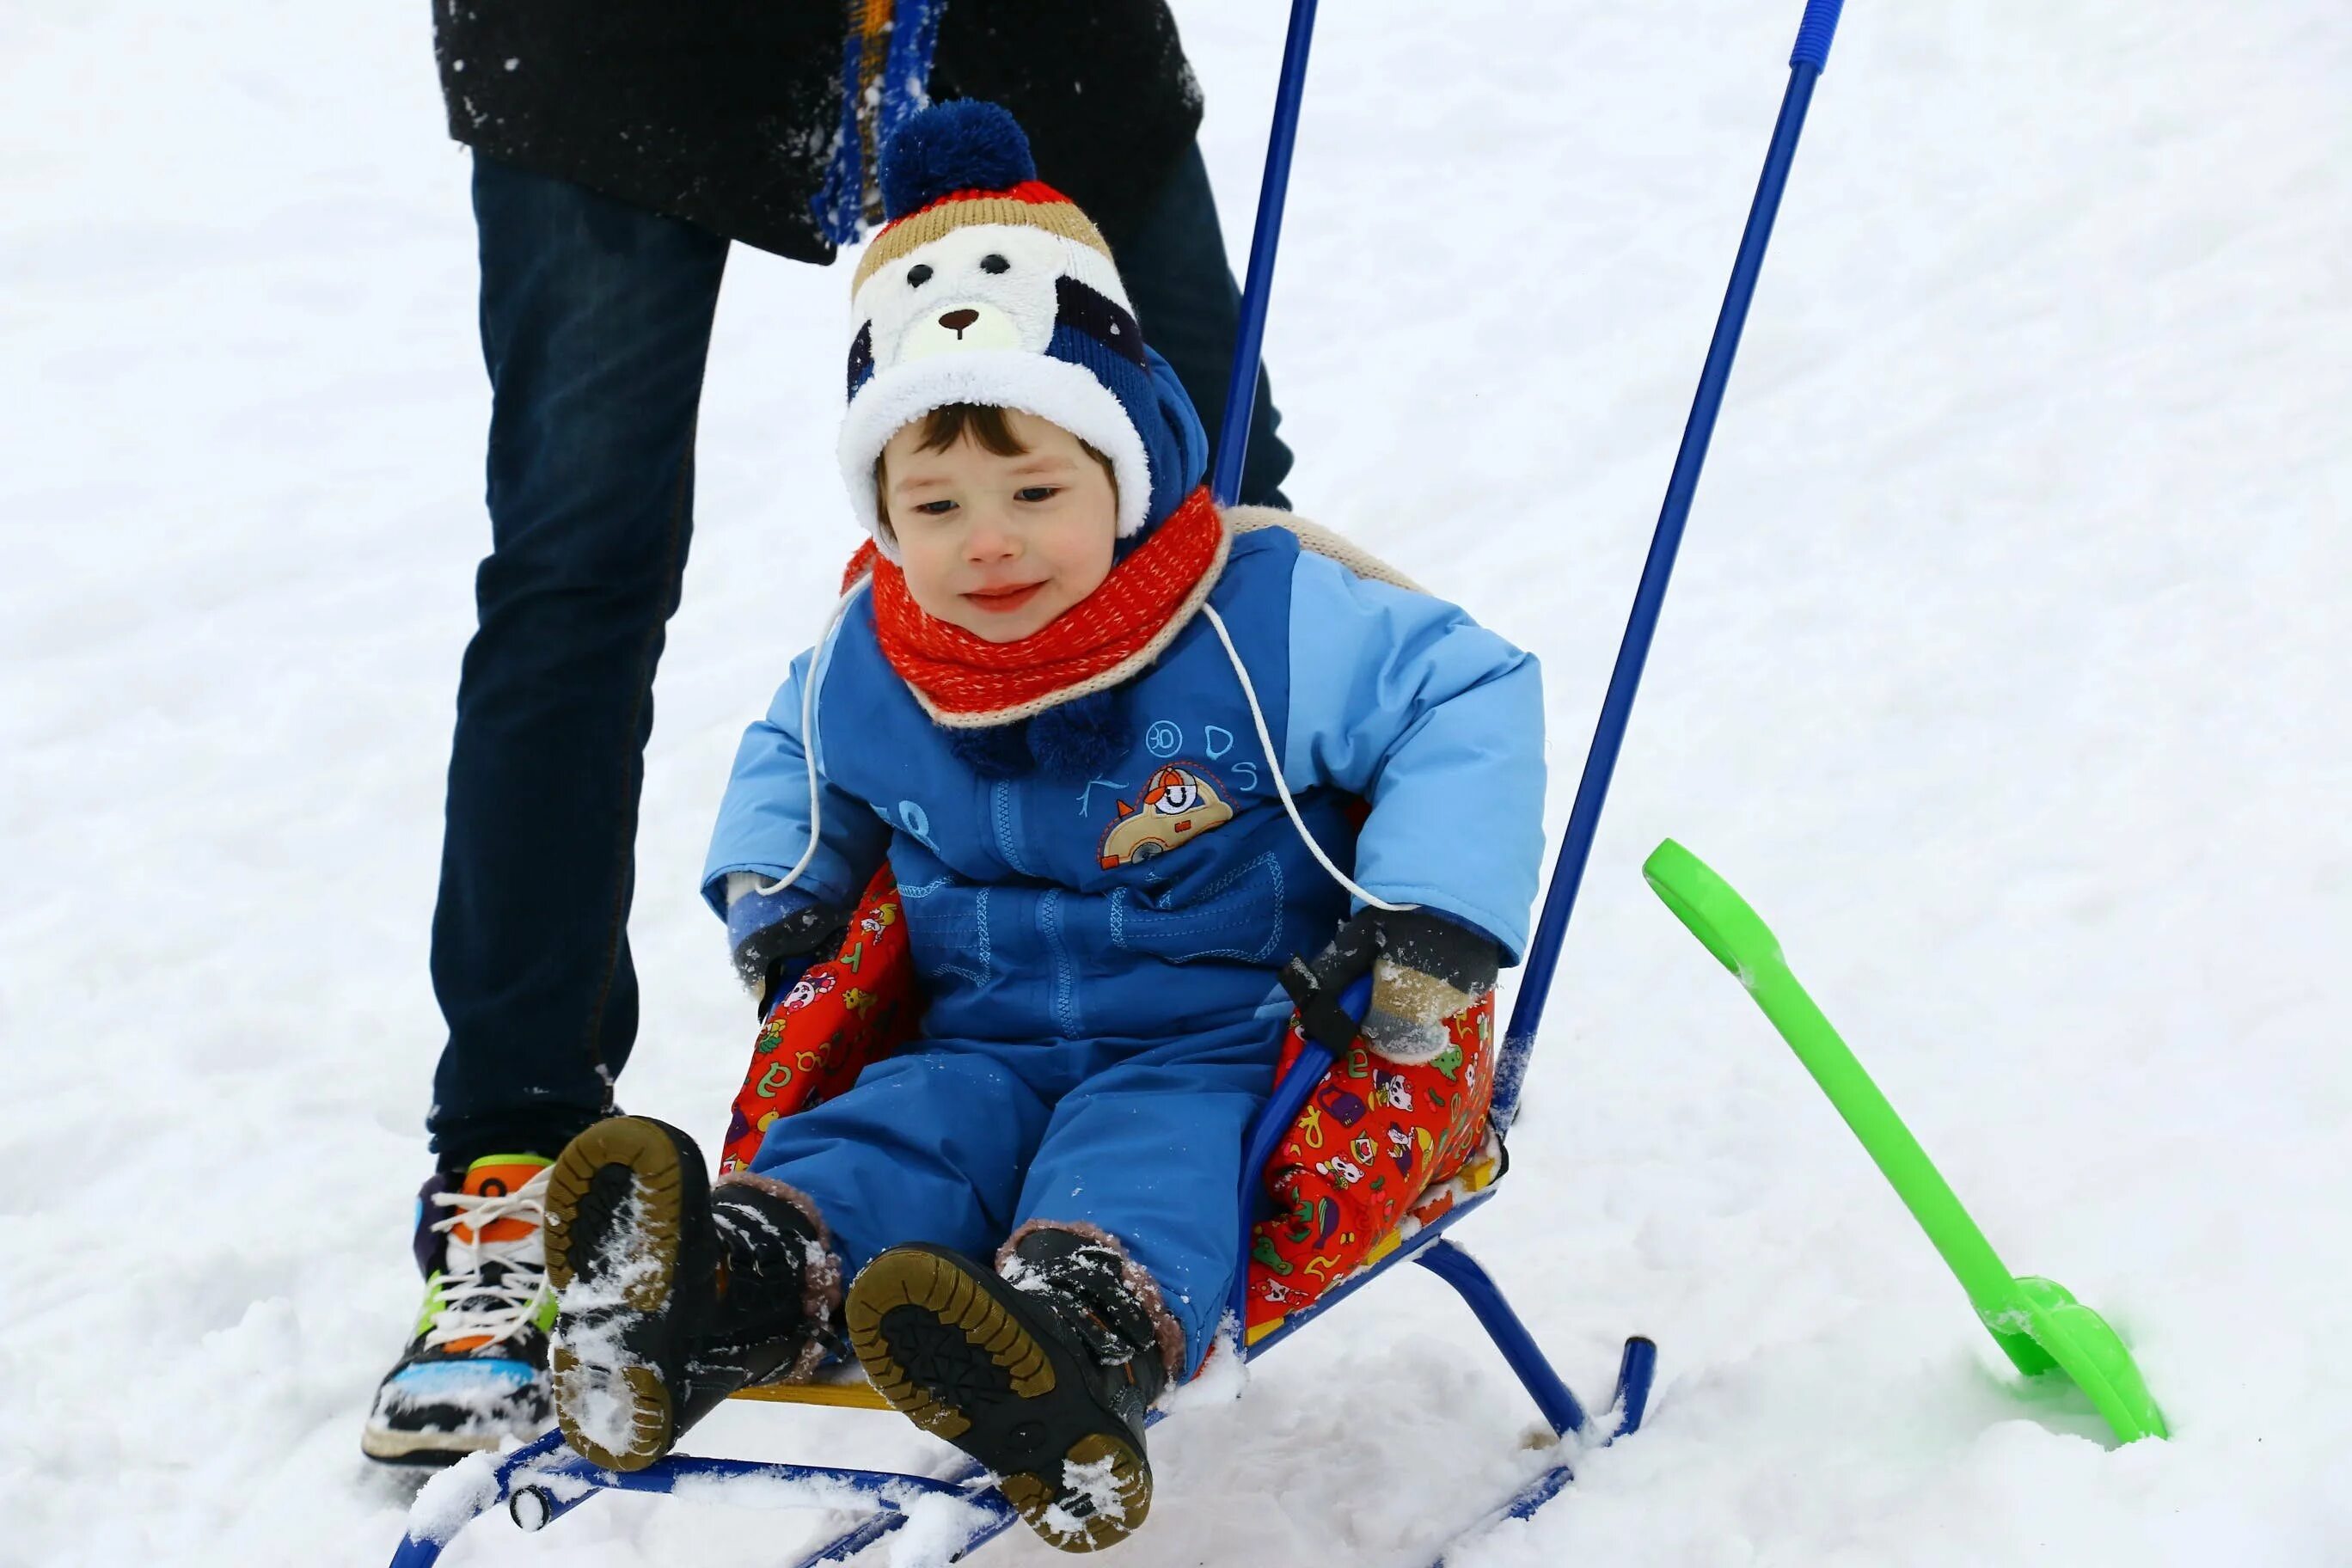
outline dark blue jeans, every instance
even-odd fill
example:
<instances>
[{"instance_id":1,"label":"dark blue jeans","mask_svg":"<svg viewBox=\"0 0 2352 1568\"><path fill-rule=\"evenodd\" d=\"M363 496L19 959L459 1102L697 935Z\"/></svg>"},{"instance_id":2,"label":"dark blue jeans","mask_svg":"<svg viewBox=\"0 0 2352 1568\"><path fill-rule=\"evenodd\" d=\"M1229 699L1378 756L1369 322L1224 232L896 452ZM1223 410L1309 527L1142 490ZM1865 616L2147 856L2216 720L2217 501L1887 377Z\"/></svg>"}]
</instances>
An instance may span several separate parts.
<instances>
[{"instance_id":1,"label":"dark blue jeans","mask_svg":"<svg viewBox=\"0 0 2352 1568\"><path fill-rule=\"evenodd\" d=\"M728 242L704 230L477 155L473 195L479 240L481 339L494 395L486 476L493 548L477 574L478 628L464 657L449 774L441 881L432 935L432 978L450 1033L436 1075L428 1126L445 1166L496 1152L553 1152L609 1109L636 1033L639 999L627 934L645 747L653 725L652 686L691 539L695 418ZM1196 149L1131 236L1108 236L1146 337L1177 369L1213 436L1218 425L1239 307L1205 173ZM1241 499L1275 501L1290 463L1262 373ZM831 577L840 544L811 538L809 570ZM808 365L802 373L837 382L837 366Z\"/></svg>"}]
</instances>

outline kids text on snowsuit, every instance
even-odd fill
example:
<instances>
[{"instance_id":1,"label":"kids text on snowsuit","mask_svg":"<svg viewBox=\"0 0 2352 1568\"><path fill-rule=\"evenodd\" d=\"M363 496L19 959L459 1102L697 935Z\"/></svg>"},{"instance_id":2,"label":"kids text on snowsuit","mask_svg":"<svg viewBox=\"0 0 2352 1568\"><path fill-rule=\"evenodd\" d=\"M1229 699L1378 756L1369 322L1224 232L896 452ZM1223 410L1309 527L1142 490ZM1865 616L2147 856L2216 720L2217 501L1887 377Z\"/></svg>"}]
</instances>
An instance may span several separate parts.
<instances>
[{"instance_id":1,"label":"kids text on snowsuit","mask_svg":"<svg viewBox=\"0 0 2352 1568\"><path fill-rule=\"evenodd\" d=\"M892 217L858 269L840 462L856 510L875 537L835 618L742 741L713 836L703 891L729 921L740 968L772 996L823 950L885 860L895 878L925 1006L917 1040L866 1068L845 1094L773 1123L750 1169L721 1179L711 1215L728 1276L720 1379L805 1365L844 1278L851 1344L891 1403L989 1463L1030 1522L1060 1545L1102 1545L1139 1523L1150 1487L1141 1455L1141 1406L1208 1353L1237 1267L1242 1142L1268 1093L1292 1005L1276 974L1295 954L1379 957L1368 1038L1398 1059L1425 1059L1444 1044L1437 1019L1473 1000L1524 947L1541 852L1541 701L1536 662L1443 601L1307 546L1325 538L1280 513L1217 508L1201 484L1206 440L1181 385L1144 342L1106 250L1078 209L1033 177L1016 125L988 105L954 104L918 116L885 156ZM896 435L948 409L1010 409L1073 435L1112 477L1114 563L1098 588L1037 632L995 642L925 612L877 487L877 460ZM1027 1454L983 1408L993 1396L946 1365L999 1330L1027 1335L1093 1405L1049 1411L1044 1450ZM604 1207L550 1199L559 1284L588 1270ZM740 1354L741 1320L765 1312L799 1329L794 1353ZM556 1398L574 1437L603 1384L568 1384L561 1322ZM583 1284L562 1301L583 1343L605 1329ZM671 1390L663 1447L703 1396ZM790 1234L781 1255L730 1248L754 1231ZM1109 1491L1076 1484L1094 1460L1108 1462ZM755 1311L746 1276L773 1277Z\"/></svg>"}]
</instances>

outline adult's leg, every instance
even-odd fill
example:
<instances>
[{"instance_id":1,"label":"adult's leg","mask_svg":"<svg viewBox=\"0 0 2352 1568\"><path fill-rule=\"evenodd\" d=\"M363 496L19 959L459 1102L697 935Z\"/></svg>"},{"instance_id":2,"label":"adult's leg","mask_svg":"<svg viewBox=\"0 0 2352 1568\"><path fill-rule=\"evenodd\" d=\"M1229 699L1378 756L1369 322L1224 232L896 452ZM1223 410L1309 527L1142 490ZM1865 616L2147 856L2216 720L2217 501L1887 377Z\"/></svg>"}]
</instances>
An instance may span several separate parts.
<instances>
[{"instance_id":1,"label":"adult's leg","mask_svg":"<svg viewBox=\"0 0 2352 1568\"><path fill-rule=\"evenodd\" d=\"M1213 445L1220 434L1239 317L1240 291L1228 262L1205 165L1196 142L1179 163L1131 233L1106 234L1146 341L1171 363L1202 416ZM1280 417L1272 401L1268 377L1261 365L1238 500L1247 504L1287 505L1279 489L1292 464L1292 455L1276 433Z\"/></svg>"},{"instance_id":2,"label":"adult's leg","mask_svg":"<svg viewBox=\"0 0 2352 1568\"><path fill-rule=\"evenodd\" d=\"M689 543L694 424L727 242L699 228L477 155L473 190L481 268L480 331L494 395L486 477L493 546L477 575L478 628L464 657L449 773L442 876L433 930L432 976L450 1034L436 1073L430 1127L445 1167L498 1150L553 1152L611 1107L612 1086L635 1039L638 998L626 933L644 748L652 726L651 686Z\"/></svg>"}]
</instances>

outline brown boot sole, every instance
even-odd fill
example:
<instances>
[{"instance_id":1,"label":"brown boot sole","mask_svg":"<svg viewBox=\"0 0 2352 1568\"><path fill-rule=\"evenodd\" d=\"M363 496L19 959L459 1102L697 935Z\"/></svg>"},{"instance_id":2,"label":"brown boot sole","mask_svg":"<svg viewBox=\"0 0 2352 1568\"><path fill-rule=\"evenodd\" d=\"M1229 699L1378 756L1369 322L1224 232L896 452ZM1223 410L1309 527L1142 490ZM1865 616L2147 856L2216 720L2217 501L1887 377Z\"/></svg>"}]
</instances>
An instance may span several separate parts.
<instances>
[{"instance_id":1,"label":"brown boot sole","mask_svg":"<svg viewBox=\"0 0 2352 1568\"><path fill-rule=\"evenodd\" d=\"M641 1119L621 1118L600 1122L573 1139L551 1171L546 1204L545 1235L549 1279L559 1299L559 1315L551 1348L551 1381L559 1425L574 1450L604 1468L640 1470L667 1452L675 1435L671 1395L657 1368L629 1342L630 1321L658 1318L669 1306L677 1264L684 1181L677 1149L663 1128ZM626 1224L636 1243L633 1256L617 1270L611 1258L572 1257L575 1235L612 1236L614 1208L633 1202L636 1211ZM593 1324L580 1321L584 1309L600 1314Z\"/></svg>"},{"instance_id":2,"label":"brown boot sole","mask_svg":"<svg viewBox=\"0 0 2352 1568\"><path fill-rule=\"evenodd\" d=\"M870 1263L853 1284L844 1308L850 1343L877 1393L919 1426L964 1449L999 1477L1001 1491L1034 1531L1050 1544L1074 1553L1099 1550L1119 1542L1142 1524L1150 1510L1152 1479L1147 1460L1115 1420L1107 1420L1076 1377L1058 1373L1052 1352L998 1296L1013 1288L942 1251L911 1247L892 1249ZM1043 1440L1057 1425L1071 1433L1066 1441Z\"/></svg>"}]
</instances>

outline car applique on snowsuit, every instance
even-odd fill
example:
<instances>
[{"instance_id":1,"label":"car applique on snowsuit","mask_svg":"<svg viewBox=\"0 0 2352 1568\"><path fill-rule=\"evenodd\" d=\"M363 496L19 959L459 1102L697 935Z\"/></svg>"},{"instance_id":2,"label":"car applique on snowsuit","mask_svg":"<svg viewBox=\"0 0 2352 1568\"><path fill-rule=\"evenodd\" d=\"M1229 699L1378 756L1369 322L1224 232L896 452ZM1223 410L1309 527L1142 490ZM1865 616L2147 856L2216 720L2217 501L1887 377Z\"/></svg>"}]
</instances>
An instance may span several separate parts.
<instances>
[{"instance_id":1,"label":"car applique on snowsuit","mask_svg":"<svg viewBox=\"0 0 2352 1568\"><path fill-rule=\"evenodd\" d=\"M1108 869L1130 865L1165 853L1232 819L1235 813L1211 781L1189 767L1173 765L1161 768L1153 775L1136 805L1121 800L1117 806L1118 820L1107 831L1099 851L1101 868Z\"/></svg>"}]
</instances>

